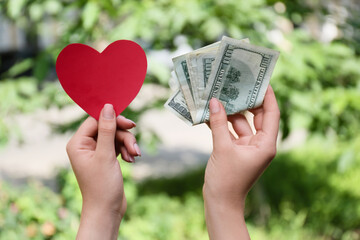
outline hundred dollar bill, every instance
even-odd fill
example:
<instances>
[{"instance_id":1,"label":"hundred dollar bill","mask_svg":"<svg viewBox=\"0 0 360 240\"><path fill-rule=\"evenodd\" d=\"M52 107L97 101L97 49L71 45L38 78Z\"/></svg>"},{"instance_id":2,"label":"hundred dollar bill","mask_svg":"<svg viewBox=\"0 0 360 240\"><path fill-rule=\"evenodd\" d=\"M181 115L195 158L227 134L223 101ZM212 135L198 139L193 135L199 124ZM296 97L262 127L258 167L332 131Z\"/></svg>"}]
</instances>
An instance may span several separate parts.
<instances>
[{"instance_id":1,"label":"hundred dollar bill","mask_svg":"<svg viewBox=\"0 0 360 240\"><path fill-rule=\"evenodd\" d=\"M204 79L205 75L204 70L208 71L210 73L211 69L211 65L215 58L218 49L221 42L218 42L196 50L190 53L186 54L186 62L188 69L190 80L191 87L194 99L195 109L198 109L198 101L204 90L206 85L207 79L208 78ZM205 63L205 67L203 66Z\"/></svg>"},{"instance_id":2,"label":"hundred dollar bill","mask_svg":"<svg viewBox=\"0 0 360 240\"><path fill-rule=\"evenodd\" d=\"M274 68L279 55L277 51L245 43L239 40L223 37L222 41L209 78L207 86L203 95L200 99L200 110L194 120L195 125L209 120L209 105L210 99L214 97L220 100L224 106L227 113L229 115L248 109L254 108L261 105Z\"/></svg>"},{"instance_id":3,"label":"hundred dollar bill","mask_svg":"<svg viewBox=\"0 0 360 240\"><path fill-rule=\"evenodd\" d=\"M197 90L199 81L205 81L202 79L197 77L196 61L192 61L193 58L189 58L191 54L206 53L211 53L215 56L221 42L217 42L212 44L211 44L204 47L196 50L192 52L173 58L174 68L180 85L180 89L181 89L189 108L192 117L196 117L197 101L200 96Z\"/></svg>"},{"instance_id":4,"label":"hundred dollar bill","mask_svg":"<svg viewBox=\"0 0 360 240\"><path fill-rule=\"evenodd\" d=\"M174 70L175 72L180 85L180 88L184 97L186 103L191 116L194 118L196 117L196 110L194 97L192 87L190 80L190 77L187 64L186 61L186 54L185 54L183 55L182 55L172 59L174 64Z\"/></svg>"},{"instance_id":5,"label":"hundred dollar bill","mask_svg":"<svg viewBox=\"0 0 360 240\"><path fill-rule=\"evenodd\" d=\"M180 86L175 73L174 71L171 71L171 77L169 81L169 86L173 93L174 92L175 92L179 90L180 88Z\"/></svg>"},{"instance_id":6,"label":"hundred dollar bill","mask_svg":"<svg viewBox=\"0 0 360 240\"><path fill-rule=\"evenodd\" d=\"M167 101L164 105L164 107L173 113L187 124L189 125L193 125L193 122L189 111L184 97L180 89L177 90L177 91L172 94L172 95Z\"/></svg>"},{"instance_id":7,"label":"hundred dollar bill","mask_svg":"<svg viewBox=\"0 0 360 240\"><path fill-rule=\"evenodd\" d=\"M200 107L200 98L204 93L216 56L221 42L220 41L215 43L194 51L188 54L186 59L189 71L190 79L192 86L196 109L198 111ZM244 38L246 39L239 40L244 42L249 43L249 38Z\"/></svg>"}]
</instances>

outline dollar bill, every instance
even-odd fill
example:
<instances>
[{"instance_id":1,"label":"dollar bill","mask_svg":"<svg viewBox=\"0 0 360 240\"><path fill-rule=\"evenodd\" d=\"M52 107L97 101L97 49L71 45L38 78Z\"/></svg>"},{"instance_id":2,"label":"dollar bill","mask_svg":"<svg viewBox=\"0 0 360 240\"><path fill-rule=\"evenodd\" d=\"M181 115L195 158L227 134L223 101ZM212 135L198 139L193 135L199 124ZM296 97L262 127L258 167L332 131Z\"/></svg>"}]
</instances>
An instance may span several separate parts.
<instances>
[{"instance_id":1,"label":"dollar bill","mask_svg":"<svg viewBox=\"0 0 360 240\"><path fill-rule=\"evenodd\" d=\"M210 99L214 97L220 100L223 104L228 115L232 114L256 107L261 105L274 68L280 52L274 50L249 44L242 41L226 37L223 37L210 75L208 81L207 86L199 101L200 106L196 116L193 120L194 124L205 122L209 120L209 105Z\"/></svg>"},{"instance_id":2,"label":"dollar bill","mask_svg":"<svg viewBox=\"0 0 360 240\"><path fill-rule=\"evenodd\" d=\"M212 62L215 60L216 54L220 44L220 41L215 43L207 46L196 50L190 53L185 55L186 57L186 62L188 69L190 80L191 87L194 99L195 110L197 111L199 104L198 102L205 89L205 88L209 74L210 74Z\"/></svg>"},{"instance_id":3,"label":"dollar bill","mask_svg":"<svg viewBox=\"0 0 360 240\"><path fill-rule=\"evenodd\" d=\"M188 108L184 97L181 90L179 89L175 92L174 92L164 105L164 107L173 113L187 124L189 125L193 125L193 122Z\"/></svg>"},{"instance_id":4,"label":"dollar bill","mask_svg":"<svg viewBox=\"0 0 360 240\"><path fill-rule=\"evenodd\" d=\"M189 111L192 118L196 118L196 110L194 96L192 86L190 81L190 77L187 64L186 61L186 54L182 55L172 59L174 64L174 70L176 74L180 87Z\"/></svg>"},{"instance_id":5,"label":"dollar bill","mask_svg":"<svg viewBox=\"0 0 360 240\"><path fill-rule=\"evenodd\" d=\"M179 81L177 79L176 73L173 71L171 71L171 77L169 81L169 86L173 93L174 92L175 92L179 90L180 88Z\"/></svg>"},{"instance_id":6,"label":"dollar bill","mask_svg":"<svg viewBox=\"0 0 360 240\"><path fill-rule=\"evenodd\" d=\"M200 97L203 93L204 89L204 84L202 84L204 81L203 77L198 72L197 66L198 64L196 55L204 53L211 54L211 58L215 58L218 49L220 44L220 41L201 48L194 51L177 57L172 59L174 64L174 68L178 80L180 85L180 88L184 96L188 106L190 113L193 118L195 117L198 106L197 102Z\"/></svg>"},{"instance_id":7,"label":"dollar bill","mask_svg":"<svg viewBox=\"0 0 360 240\"><path fill-rule=\"evenodd\" d=\"M191 116L186 103L184 96L181 91L180 88L179 82L176 75L174 71L171 72L171 77L169 81L169 85L173 92L173 93L166 103L164 105L165 108L172 112L179 118L189 125L193 125Z\"/></svg>"},{"instance_id":8,"label":"dollar bill","mask_svg":"<svg viewBox=\"0 0 360 240\"><path fill-rule=\"evenodd\" d=\"M204 94L205 90L212 68L215 59L221 42L220 41L215 43L199 49L192 52L186 55L186 59L189 71L190 79L192 86L196 111L197 113L201 107L200 101L200 97ZM249 38L239 40L244 42L249 43Z\"/></svg>"}]
</instances>

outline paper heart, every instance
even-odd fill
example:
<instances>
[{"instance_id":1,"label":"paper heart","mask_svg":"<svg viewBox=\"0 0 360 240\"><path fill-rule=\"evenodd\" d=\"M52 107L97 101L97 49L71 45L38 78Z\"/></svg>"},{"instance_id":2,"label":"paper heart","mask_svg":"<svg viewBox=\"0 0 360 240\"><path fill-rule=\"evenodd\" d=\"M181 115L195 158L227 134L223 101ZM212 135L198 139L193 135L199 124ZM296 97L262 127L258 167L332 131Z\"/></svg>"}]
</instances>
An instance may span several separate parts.
<instances>
[{"instance_id":1,"label":"paper heart","mask_svg":"<svg viewBox=\"0 0 360 240\"><path fill-rule=\"evenodd\" d=\"M118 40L109 45L104 51L100 53L94 49L86 45L77 43L69 45L62 50L59 55L56 62L56 71L60 82L66 93L84 110L90 115L98 120L100 112L105 103L111 103L114 107L116 115L120 114L132 101L138 93L145 79L147 67L147 62L145 53L141 47L136 43L128 40Z\"/></svg>"}]
</instances>

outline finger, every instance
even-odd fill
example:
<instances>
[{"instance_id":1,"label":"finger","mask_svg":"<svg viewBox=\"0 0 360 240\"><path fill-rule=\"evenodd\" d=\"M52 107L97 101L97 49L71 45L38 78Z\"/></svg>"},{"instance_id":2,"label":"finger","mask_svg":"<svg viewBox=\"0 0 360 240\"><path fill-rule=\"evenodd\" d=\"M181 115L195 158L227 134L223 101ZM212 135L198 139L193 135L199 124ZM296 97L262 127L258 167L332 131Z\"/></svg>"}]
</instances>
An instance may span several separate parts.
<instances>
[{"instance_id":1,"label":"finger","mask_svg":"<svg viewBox=\"0 0 360 240\"><path fill-rule=\"evenodd\" d=\"M237 140L238 136L233 133L234 132L229 131L229 133L231 140Z\"/></svg>"},{"instance_id":2,"label":"finger","mask_svg":"<svg viewBox=\"0 0 360 240\"><path fill-rule=\"evenodd\" d=\"M239 137L244 136L249 136L253 135L251 128L246 118L243 114L239 113L238 114L232 115L228 117L229 120L232 124L233 128L235 132Z\"/></svg>"},{"instance_id":3,"label":"finger","mask_svg":"<svg viewBox=\"0 0 360 240\"><path fill-rule=\"evenodd\" d=\"M121 146L120 147L121 157L124 161L132 163L136 161L135 160L134 157L129 154L125 146L123 145Z\"/></svg>"},{"instance_id":4,"label":"finger","mask_svg":"<svg viewBox=\"0 0 360 240\"><path fill-rule=\"evenodd\" d=\"M234 135L233 132L232 133L229 128L229 131L229 132L231 140L236 140L237 138L238 137ZM210 122L206 122L206 124L211 130L210 123ZM229 127L229 125L227 126Z\"/></svg>"},{"instance_id":5,"label":"finger","mask_svg":"<svg viewBox=\"0 0 360 240\"><path fill-rule=\"evenodd\" d=\"M93 117L89 116L80 126L74 135L74 137L92 137L94 138L97 134L98 129L98 125L97 121Z\"/></svg>"},{"instance_id":6,"label":"finger","mask_svg":"<svg viewBox=\"0 0 360 240\"><path fill-rule=\"evenodd\" d=\"M114 144L116 129L116 125L115 112L112 105L110 104L105 104L103 109L102 110L99 118L97 143L96 152L98 154L103 154L108 157L108 154L115 154L115 144Z\"/></svg>"},{"instance_id":7,"label":"finger","mask_svg":"<svg viewBox=\"0 0 360 240\"><path fill-rule=\"evenodd\" d=\"M262 127L262 131L275 138L275 142L276 140L279 128L280 114L279 108L276 99L274 92L270 84L265 95L263 106Z\"/></svg>"},{"instance_id":8,"label":"finger","mask_svg":"<svg viewBox=\"0 0 360 240\"><path fill-rule=\"evenodd\" d=\"M67 153L70 154L74 149L78 149L80 146L83 150L85 148L94 149L96 148L92 145L95 144L94 139L97 133L97 130L98 126L97 122L94 118L90 117L88 117L80 126L72 138L71 138L66 147Z\"/></svg>"},{"instance_id":9,"label":"finger","mask_svg":"<svg viewBox=\"0 0 360 240\"><path fill-rule=\"evenodd\" d=\"M263 114L263 105L262 105L259 107L254 109L248 110L254 115L253 119L254 127L256 131L257 132L262 130Z\"/></svg>"},{"instance_id":10,"label":"finger","mask_svg":"<svg viewBox=\"0 0 360 240\"><path fill-rule=\"evenodd\" d=\"M120 150L120 148L123 144L117 141L115 141L115 147L116 157L121 153Z\"/></svg>"},{"instance_id":11,"label":"finger","mask_svg":"<svg viewBox=\"0 0 360 240\"><path fill-rule=\"evenodd\" d=\"M141 156L141 152L136 140L135 136L131 133L125 130L117 130L116 133L116 141L123 144L126 148L128 152L129 153L134 156Z\"/></svg>"},{"instance_id":12,"label":"finger","mask_svg":"<svg viewBox=\"0 0 360 240\"><path fill-rule=\"evenodd\" d=\"M212 133L213 139L213 143L214 147L218 147L229 146L231 143L231 139L229 131L228 126L227 116L224 108L220 102L215 98L210 99L210 107L209 105L210 115L210 126Z\"/></svg>"},{"instance_id":13,"label":"finger","mask_svg":"<svg viewBox=\"0 0 360 240\"><path fill-rule=\"evenodd\" d=\"M118 115L116 119L117 127L117 128L122 129L130 129L136 126L135 122L131 121L133 120L128 119L121 115Z\"/></svg>"}]
</instances>

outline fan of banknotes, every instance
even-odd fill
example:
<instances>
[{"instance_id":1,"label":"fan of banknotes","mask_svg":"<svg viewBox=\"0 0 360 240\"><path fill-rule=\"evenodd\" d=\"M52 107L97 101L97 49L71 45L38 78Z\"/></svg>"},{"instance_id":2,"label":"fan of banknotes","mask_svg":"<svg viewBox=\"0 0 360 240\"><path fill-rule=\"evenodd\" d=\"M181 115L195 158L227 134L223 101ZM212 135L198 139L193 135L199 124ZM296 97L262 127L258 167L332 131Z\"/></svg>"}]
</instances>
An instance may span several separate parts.
<instances>
[{"instance_id":1,"label":"fan of banknotes","mask_svg":"<svg viewBox=\"0 0 360 240\"><path fill-rule=\"evenodd\" d=\"M209 121L209 105L210 99L214 97L220 100L225 108L227 114L230 115L260 106L262 103L274 68L279 55L278 51L250 44L248 39L237 40L224 36L221 41L212 44L183 55L173 58L174 70L172 77L169 82L170 87L174 92L167 101L164 106L188 124L193 125Z\"/></svg>"}]
</instances>

